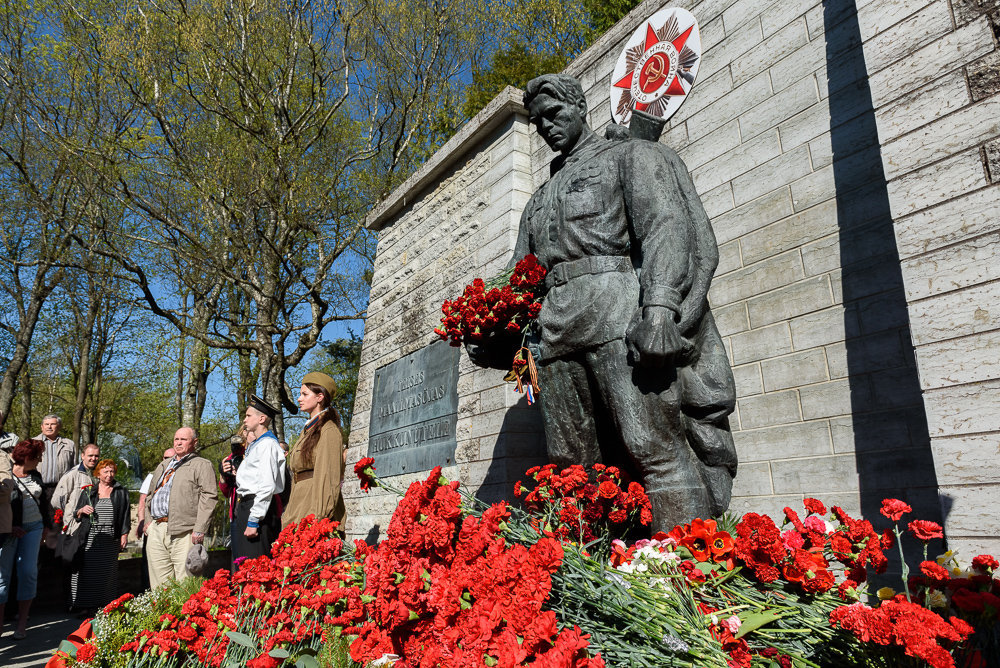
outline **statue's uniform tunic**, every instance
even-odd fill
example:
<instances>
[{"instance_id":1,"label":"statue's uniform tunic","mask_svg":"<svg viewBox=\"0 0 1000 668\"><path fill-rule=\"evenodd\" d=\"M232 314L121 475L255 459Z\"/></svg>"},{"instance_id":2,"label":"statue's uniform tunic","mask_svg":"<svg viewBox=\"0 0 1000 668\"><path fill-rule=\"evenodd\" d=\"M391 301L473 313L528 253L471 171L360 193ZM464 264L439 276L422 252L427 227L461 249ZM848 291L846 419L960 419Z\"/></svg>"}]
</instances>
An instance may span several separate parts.
<instances>
[{"instance_id":1,"label":"statue's uniform tunic","mask_svg":"<svg viewBox=\"0 0 1000 668\"><path fill-rule=\"evenodd\" d=\"M707 306L706 291L717 262L717 248L710 224L684 165L672 150L659 144L637 140L612 142L590 134L568 155L555 158L551 179L536 192L524 210L513 262L532 252L548 270L547 292L529 344L539 361L540 399L550 460L559 465L629 460L645 481L659 529L724 511L728 504L737 457L726 420L736 404L734 382L722 342ZM658 368L629 365L625 336L630 322L644 306L664 306L676 313L681 333L689 346L683 360ZM627 455L598 447L599 437L606 443L618 442ZM609 440L609 425L621 436Z\"/></svg>"}]
</instances>

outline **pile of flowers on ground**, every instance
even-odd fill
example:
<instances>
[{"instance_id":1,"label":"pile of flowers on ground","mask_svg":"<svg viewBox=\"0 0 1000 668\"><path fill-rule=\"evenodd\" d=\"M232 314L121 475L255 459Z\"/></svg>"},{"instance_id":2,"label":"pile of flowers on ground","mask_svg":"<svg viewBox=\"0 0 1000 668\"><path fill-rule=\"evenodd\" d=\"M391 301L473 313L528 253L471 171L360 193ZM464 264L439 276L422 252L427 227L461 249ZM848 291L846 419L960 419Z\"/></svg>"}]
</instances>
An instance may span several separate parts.
<instances>
[{"instance_id":1,"label":"pile of flowers on ground","mask_svg":"<svg viewBox=\"0 0 1000 668\"><path fill-rule=\"evenodd\" d=\"M244 562L233 576L223 570L199 584L173 605L164 604L165 591L114 601L93 620L94 629L64 646L64 665L107 666L377 666L393 664L398 668L472 666L596 668L603 666L696 666L708 668L789 668L793 666L917 666L979 668L995 665L1000 588L993 575L1000 564L990 555L979 555L963 570L952 553L929 561L927 547L942 535L939 525L914 518L902 530L897 523L912 510L900 500L887 499L881 511L895 526L880 533L868 522L809 497L802 512L786 507L781 526L766 515L748 513L740 518L699 519L629 543L621 533L649 523L649 503L641 486L627 482L615 467L543 467L529 470L530 484L517 487L525 507L479 504L437 470L408 488L394 514L385 539L376 545L341 543L334 522L309 518L283 531L270 556ZM885 571L889 562L885 551L916 539L925 551L918 575L904 571L901 594L887 587L868 593L869 576ZM386 485L375 476L372 459L365 458L355 467L365 489Z\"/></svg>"},{"instance_id":2,"label":"pile of flowers on ground","mask_svg":"<svg viewBox=\"0 0 1000 668\"><path fill-rule=\"evenodd\" d=\"M366 664L387 655L401 656L399 666L518 666L527 664L584 668L597 668L605 664L587 654L588 640L578 627L560 628L555 613L545 607L551 588L551 576L560 566L564 550L557 539L541 535L530 547L508 541L501 528L511 515L505 503L494 504L477 516L463 514L457 482L443 480L439 466L422 482L413 482L394 514L385 539L374 548L363 551L365 579L364 593L366 618L350 651L353 660Z\"/></svg>"},{"instance_id":3,"label":"pile of flowers on ground","mask_svg":"<svg viewBox=\"0 0 1000 668\"><path fill-rule=\"evenodd\" d=\"M546 271L537 261L536 256L528 254L513 269L488 282L478 277L465 288L462 295L452 300L446 300L442 306L443 315L440 326L433 331L444 340L451 340L451 344L456 346L469 341L480 341L495 332L518 334L536 317L541 309L540 294Z\"/></svg>"},{"instance_id":4,"label":"pile of flowers on ground","mask_svg":"<svg viewBox=\"0 0 1000 668\"><path fill-rule=\"evenodd\" d=\"M289 660L291 665L319 666L314 658L337 628L360 619L362 607L358 586L342 586L357 579L353 563L344 557L336 522L308 517L283 529L270 555L244 561L234 575L222 569L187 597L180 606L151 619L148 610L165 607L155 599L166 594L161 590L139 598L127 593L104 608L94 621L94 636L79 648L61 648L73 665L104 666L173 666L190 665L217 666L229 665L253 668L274 668Z\"/></svg>"}]
</instances>

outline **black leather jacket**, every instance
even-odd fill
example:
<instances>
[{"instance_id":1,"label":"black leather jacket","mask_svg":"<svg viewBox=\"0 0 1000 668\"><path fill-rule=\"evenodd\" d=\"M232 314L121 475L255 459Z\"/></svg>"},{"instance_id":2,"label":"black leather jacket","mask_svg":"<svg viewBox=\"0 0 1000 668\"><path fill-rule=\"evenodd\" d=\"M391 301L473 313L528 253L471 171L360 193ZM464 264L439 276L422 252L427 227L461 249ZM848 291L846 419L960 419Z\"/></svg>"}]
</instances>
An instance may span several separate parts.
<instances>
[{"instance_id":1,"label":"black leather jacket","mask_svg":"<svg viewBox=\"0 0 1000 668\"><path fill-rule=\"evenodd\" d=\"M119 536L128 534L131 529L131 522L130 503L128 491L118 482L114 480L112 491L110 496L114 511L114 535ZM88 504L95 508L99 497L99 484L94 484L88 492L81 495L77 510ZM89 532L91 516L87 515L81 519L83 526L82 531Z\"/></svg>"}]
</instances>

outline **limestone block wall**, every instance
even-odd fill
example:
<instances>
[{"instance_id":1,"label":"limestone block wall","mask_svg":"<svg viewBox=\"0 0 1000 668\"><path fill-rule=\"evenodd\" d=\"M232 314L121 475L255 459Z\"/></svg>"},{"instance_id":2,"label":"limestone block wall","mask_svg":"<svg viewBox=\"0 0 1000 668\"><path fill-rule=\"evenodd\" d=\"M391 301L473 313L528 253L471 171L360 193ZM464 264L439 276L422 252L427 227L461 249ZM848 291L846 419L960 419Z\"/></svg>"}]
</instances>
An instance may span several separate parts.
<instances>
[{"instance_id":1,"label":"limestone block wall","mask_svg":"<svg viewBox=\"0 0 1000 668\"><path fill-rule=\"evenodd\" d=\"M520 214L531 193L527 123L520 105L520 93L510 89L488 106L367 219L370 227L380 230L348 454L349 467L366 455L374 376L379 368L437 340L432 329L440 323L442 301L457 296L472 278L496 275L504 269L514 247ZM442 472L491 501L509 493L515 480L544 453L537 408L526 407L523 396L514 392L501 373L472 366L463 350L459 370L456 462ZM348 476L343 488L348 516L347 531L351 538L383 535L398 497L376 490L364 495L353 475ZM401 490L427 473L395 476L388 481Z\"/></svg>"},{"instance_id":2,"label":"limestone block wall","mask_svg":"<svg viewBox=\"0 0 1000 668\"><path fill-rule=\"evenodd\" d=\"M966 104L937 91L941 107L920 97L919 86L937 86L937 75L949 69L952 88L968 77L965 64L994 50L985 18L972 19L964 34L979 40L974 48L940 41L957 27L948 2L711 0L664 3L651 0L640 6L566 69L586 87L592 127L601 128L610 122L610 74L624 42L638 24L663 6L685 7L699 19L703 50L698 82L661 138L684 158L713 223L722 255L710 297L731 358L738 389L738 408L731 420L741 460L732 510L779 513L810 494L872 516L885 495L908 499L924 517L949 519L957 508L940 508L937 477L954 476L940 459L937 399L918 375L910 332L911 311L923 345L922 323L940 317L913 309L907 259L902 266L893 221L944 200L946 193L985 188L982 169L971 175L980 152L970 135L989 136L987 109L966 110L966 134L950 134L949 150L968 159L957 185L943 175L913 180L906 195L894 182L906 179L914 164L911 157L881 152L887 123L919 145L921 129L937 114L960 110ZM546 179L551 152L535 135L531 136L535 187ZM922 68L921 49L937 52L938 66ZM952 539L967 540L971 532L949 520ZM996 427L992 427L992 445L979 458L996 454ZM926 412L934 416L934 450ZM896 202L900 197L920 201L901 208ZM928 161L946 156L927 147ZM955 448L972 447L960 439L947 442ZM996 418L984 409L982 423ZM949 368L942 355L937 367Z\"/></svg>"},{"instance_id":3,"label":"limestone block wall","mask_svg":"<svg viewBox=\"0 0 1000 668\"><path fill-rule=\"evenodd\" d=\"M871 3L880 20L869 25L864 47L871 74L874 107L913 338L948 536L967 559L983 551L1000 551L1000 521L992 510L1000 493L1000 477L996 465L1000 451L1000 289L1000 115L1000 52L997 47L1000 30L1000 4L993 0L940 0L904 3L905 10L889 2ZM898 45L900 32L913 36Z\"/></svg>"},{"instance_id":4,"label":"limestone block wall","mask_svg":"<svg viewBox=\"0 0 1000 668\"><path fill-rule=\"evenodd\" d=\"M951 544L968 557L980 550L998 551L998 520L984 511L1000 489L993 463L1000 452L1000 394L997 211L1000 146L998 20L996 0L647 0L566 68L585 85L591 125L600 132L610 121L610 75L625 40L643 20L665 5L684 7L700 21L703 54L697 84L662 136L686 162L714 226L721 254L710 297L735 373L739 402L731 421L741 461L732 510L779 513L809 495L873 517L885 495L907 499L924 518L943 520ZM372 379L375 369L430 342L440 303L476 276L499 272L513 247L519 214L531 192L547 179L552 152L527 126L517 93L507 90L368 219L380 234L349 462L365 454ZM488 496L503 494L540 449L537 415L492 372L476 370L463 355L461 370L458 463L450 473ZM352 480L345 488L354 535L386 522L395 502L361 498Z\"/></svg>"}]
</instances>

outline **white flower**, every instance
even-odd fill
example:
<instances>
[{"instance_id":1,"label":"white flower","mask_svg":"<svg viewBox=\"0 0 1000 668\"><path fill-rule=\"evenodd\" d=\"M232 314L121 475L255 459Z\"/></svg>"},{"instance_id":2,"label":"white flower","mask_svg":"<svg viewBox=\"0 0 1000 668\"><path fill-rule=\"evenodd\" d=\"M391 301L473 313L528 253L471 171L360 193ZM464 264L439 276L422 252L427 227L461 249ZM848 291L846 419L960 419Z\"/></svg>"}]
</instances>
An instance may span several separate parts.
<instances>
[{"instance_id":1,"label":"white flower","mask_svg":"<svg viewBox=\"0 0 1000 668\"><path fill-rule=\"evenodd\" d=\"M371 667L390 666L395 664L400 658L398 655L392 654L383 654L380 658L368 664Z\"/></svg>"},{"instance_id":2,"label":"white flower","mask_svg":"<svg viewBox=\"0 0 1000 668\"><path fill-rule=\"evenodd\" d=\"M651 545L646 545L636 550L635 554L635 558L648 560L648 561L657 563L665 561L667 559L666 555Z\"/></svg>"},{"instance_id":3,"label":"white flower","mask_svg":"<svg viewBox=\"0 0 1000 668\"><path fill-rule=\"evenodd\" d=\"M622 576L614 572L610 572L605 575L605 579L610 582L615 582L626 590L631 588L631 584Z\"/></svg>"},{"instance_id":4,"label":"white flower","mask_svg":"<svg viewBox=\"0 0 1000 668\"><path fill-rule=\"evenodd\" d=\"M930 608L948 608L948 603L947 597L942 591L934 590L927 593L927 602Z\"/></svg>"},{"instance_id":5,"label":"white flower","mask_svg":"<svg viewBox=\"0 0 1000 668\"><path fill-rule=\"evenodd\" d=\"M664 635L662 639L663 644L671 651L678 654L688 652L690 648L686 642L680 639L670 635Z\"/></svg>"}]
</instances>

